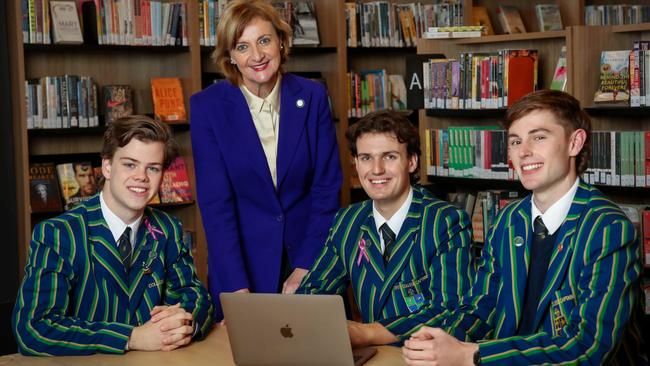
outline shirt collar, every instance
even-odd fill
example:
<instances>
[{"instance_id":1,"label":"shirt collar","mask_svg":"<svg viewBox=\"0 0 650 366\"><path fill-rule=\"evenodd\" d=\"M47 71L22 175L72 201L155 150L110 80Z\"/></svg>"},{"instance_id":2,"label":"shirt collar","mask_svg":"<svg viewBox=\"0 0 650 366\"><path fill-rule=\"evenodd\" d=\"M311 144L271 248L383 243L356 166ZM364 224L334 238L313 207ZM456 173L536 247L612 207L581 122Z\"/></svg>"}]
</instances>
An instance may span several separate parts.
<instances>
[{"instance_id":1,"label":"shirt collar","mask_svg":"<svg viewBox=\"0 0 650 366\"><path fill-rule=\"evenodd\" d=\"M247 88L243 83L240 85L240 89L242 92L245 98L250 110L256 113L259 113L265 105L270 106L271 110L279 113L280 106L279 104L280 90L281 74L278 74L278 77L274 86L272 90L266 98L261 98L251 92Z\"/></svg>"},{"instance_id":2,"label":"shirt collar","mask_svg":"<svg viewBox=\"0 0 650 366\"><path fill-rule=\"evenodd\" d=\"M400 207L391 218L387 220L380 214L373 200L373 215L375 222L376 227L379 233L379 236L382 243L382 249L383 247L383 238L379 232L379 228L386 222L390 228L396 236L398 235L402 225L406 218L408 214L410 206L412 202L413 195L413 191L412 187L409 187L409 193L406 199Z\"/></svg>"},{"instance_id":3,"label":"shirt collar","mask_svg":"<svg viewBox=\"0 0 650 366\"><path fill-rule=\"evenodd\" d=\"M572 187L544 213L541 212L534 202L534 193L530 203L532 207L531 211L533 222L538 216L542 216L542 219L550 235L554 234L560 227L568 214L579 184L579 179L576 180Z\"/></svg>"},{"instance_id":4,"label":"shirt collar","mask_svg":"<svg viewBox=\"0 0 650 366\"><path fill-rule=\"evenodd\" d=\"M130 239L131 243L135 243L136 235L143 217L143 214L132 223L128 225L121 220L116 214L112 212L106 203L103 197L103 192L100 192L100 205L103 216L116 242L117 242L123 233L127 226L131 228L131 235Z\"/></svg>"}]
</instances>

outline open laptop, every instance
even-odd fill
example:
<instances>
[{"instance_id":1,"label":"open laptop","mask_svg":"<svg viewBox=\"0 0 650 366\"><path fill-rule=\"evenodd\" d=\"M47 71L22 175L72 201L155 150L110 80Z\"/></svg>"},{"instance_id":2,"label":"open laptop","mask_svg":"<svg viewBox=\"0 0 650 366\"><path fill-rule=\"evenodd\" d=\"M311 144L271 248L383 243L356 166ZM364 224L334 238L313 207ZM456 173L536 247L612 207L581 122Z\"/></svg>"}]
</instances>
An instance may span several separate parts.
<instances>
[{"instance_id":1,"label":"open laptop","mask_svg":"<svg viewBox=\"0 0 650 366\"><path fill-rule=\"evenodd\" d=\"M355 350L354 356L351 348L342 298L337 295L302 295L221 293L220 298L227 324L227 328L234 360L237 365L247 366L272 365L350 365L361 365L376 353L376 348L367 348Z\"/></svg>"}]
</instances>

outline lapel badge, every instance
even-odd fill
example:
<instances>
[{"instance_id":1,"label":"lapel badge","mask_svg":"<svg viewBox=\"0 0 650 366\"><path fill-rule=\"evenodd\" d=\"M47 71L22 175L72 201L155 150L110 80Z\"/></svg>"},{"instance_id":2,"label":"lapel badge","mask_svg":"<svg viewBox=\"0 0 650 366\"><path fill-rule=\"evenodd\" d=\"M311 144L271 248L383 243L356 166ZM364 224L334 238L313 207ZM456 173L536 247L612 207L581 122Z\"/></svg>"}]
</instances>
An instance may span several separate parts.
<instances>
[{"instance_id":1,"label":"lapel badge","mask_svg":"<svg viewBox=\"0 0 650 366\"><path fill-rule=\"evenodd\" d=\"M563 248L563 244L561 242L558 246L557 250L559 251L557 252L562 252Z\"/></svg>"},{"instance_id":2,"label":"lapel badge","mask_svg":"<svg viewBox=\"0 0 650 366\"><path fill-rule=\"evenodd\" d=\"M150 267L147 263L143 261L142 264L143 270L143 274L148 275L149 275L153 272L152 271Z\"/></svg>"},{"instance_id":3,"label":"lapel badge","mask_svg":"<svg viewBox=\"0 0 650 366\"><path fill-rule=\"evenodd\" d=\"M524 243L524 241L522 237L520 236L518 236L514 238L514 245L517 247L521 247Z\"/></svg>"},{"instance_id":4,"label":"lapel badge","mask_svg":"<svg viewBox=\"0 0 650 366\"><path fill-rule=\"evenodd\" d=\"M299 108L303 108L305 104L305 103L303 99L298 99L296 102L296 106Z\"/></svg>"}]
</instances>

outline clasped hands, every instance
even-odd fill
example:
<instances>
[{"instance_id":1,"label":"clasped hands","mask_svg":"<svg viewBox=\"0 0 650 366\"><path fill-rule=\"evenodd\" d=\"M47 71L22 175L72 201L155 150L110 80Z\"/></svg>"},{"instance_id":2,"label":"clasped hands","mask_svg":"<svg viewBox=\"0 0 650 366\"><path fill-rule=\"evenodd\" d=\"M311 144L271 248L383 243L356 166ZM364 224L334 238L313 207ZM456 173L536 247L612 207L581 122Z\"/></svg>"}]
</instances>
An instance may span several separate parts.
<instances>
[{"instance_id":1,"label":"clasped hands","mask_svg":"<svg viewBox=\"0 0 650 366\"><path fill-rule=\"evenodd\" d=\"M160 350L165 351L170 351L186 345L190 343L194 331L192 314L180 307L180 303L170 306L156 306L150 311L151 319L144 324L134 328L128 342L128 350L156 351Z\"/></svg>"},{"instance_id":2,"label":"clasped hands","mask_svg":"<svg viewBox=\"0 0 650 366\"><path fill-rule=\"evenodd\" d=\"M412 334L410 339L405 341L402 350L402 354L407 365L414 366L427 365L474 366L473 354L479 349L478 344L474 343L463 342L450 335L440 328L433 328L424 326L416 332Z\"/></svg>"}]
</instances>

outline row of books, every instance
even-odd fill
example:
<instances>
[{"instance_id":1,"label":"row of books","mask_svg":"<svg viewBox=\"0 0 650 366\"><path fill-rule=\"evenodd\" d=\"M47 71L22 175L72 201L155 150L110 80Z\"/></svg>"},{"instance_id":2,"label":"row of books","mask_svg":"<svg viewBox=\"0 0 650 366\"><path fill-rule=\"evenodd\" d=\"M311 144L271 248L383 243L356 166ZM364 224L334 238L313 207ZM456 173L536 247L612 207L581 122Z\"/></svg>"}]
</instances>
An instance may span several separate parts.
<instances>
[{"instance_id":1,"label":"row of books","mask_svg":"<svg viewBox=\"0 0 650 366\"><path fill-rule=\"evenodd\" d=\"M216 46L216 28L221 14L223 14L224 9L228 2L228 0L198 0L199 33L199 42L201 46Z\"/></svg>"},{"instance_id":2,"label":"row of books","mask_svg":"<svg viewBox=\"0 0 650 366\"><path fill-rule=\"evenodd\" d=\"M650 5L638 5L622 4L620 5L589 5L585 6L585 24L588 25L598 26L603 25L613 25L634 24L650 22Z\"/></svg>"},{"instance_id":3,"label":"row of books","mask_svg":"<svg viewBox=\"0 0 650 366\"><path fill-rule=\"evenodd\" d=\"M430 27L460 26L464 24L463 15L463 2L458 0L438 1L433 4L423 4L419 2L411 3L393 3L388 1L354 2L345 3L345 9L347 40L348 47L414 47L418 38Z\"/></svg>"},{"instance_id":4,"label":"row of books","mask_svg":"<svg viewBox=\"0 0 650 366\"><path fill-rule=\"evenodd\" d=\"M633 50L603 51L600 58L600 83L599 88L594 97L594 102L601 104L624 104L633 107L647 106L650 105L650 77L646 76L650 74L650 41L638 41L633 43Z\"/></svg>"},{"instance_id":5,"label":"row of books","mask_svg":"<svg viewBox=\"0 0 650 366\"><path fill-rule=\"evenodd\" d=\"M495 126L473 126L471 127L450 127L446 129L426 129L425 134L425 155L428 175L487 179L518 180L517 175L507 158L507 133ZM589 167L583 175L585 181L592 184L629 187L650 187L650 131L593 131L591 135L592 154Z\"/></svg>"},{"instance_id":6,"label":"row of books","mask_svg":"<svg viewBox=\"0 0 650 366\"><path fill-rule=\"evenodd\" d=\"M26 79L27 129L76 128L96 127L100 125L100 112L104 114L104 123L109 124L121 117L132 115L134 110L134 105L132 89L130 85L106 85L101 88L102 96L98 96L98 87L91 76L65 75L61 76L46 76L39 79ZM187 119L181 82L179 78L152 78L151 83L154 111L154 115L163 121L171 123L185 122Z\"/></svg>"},{"instance_id":7,"label":"row of books","mask_svg":"<svg viewBox=\"0 0 650 366\"><path fill-rule=\"evenodd\" d=\"M99 0L79 1L80 8L77 8L77 1L63 0L21 0L23 13L22 26L24 43L34 43L41 44L60 43L79 44L83 43L109 45L143 45L152 46L179 45L187 46L188 42L187 19L187 8L184 2L174 2L155 0Z\"/></svg>"},{"instance_id":8,"label":"row of books","mask_svg":"<svg viewBox=\"0 0 650 366\"><path fill-rule=\"evenodd\" d=\"M39 79L29 79L25 81L26 99L27 129L53 128L90 127L99 126L98 98L97 83L89 76L65 75L61 76L46 76ZM110 89L103 93L109 95Z\"/></svg>"},{"instance_id":9,"label":"row of books","mask_svg":"<svg viewBox=\"0 0 650 366\"><path fill-rule=\"evenodd\" d=\"M594 131L591 136L592 154L589 167L583 175L583 179L588 182L594 184L629 187L645 187L650 186L650 131Z\"/></svg>"},{"instance_id":10,"label":"row of books","mask_svg":"<svg viewBox=\"0 0 650 366\"><path fill-rule=\"evenodd\" d=\"M507 133L496 126L472 126L470 127L450 127L446 129L426 129L425 134L424 155L427 165L427 175L442 176L489 179L513 180L518 178L508 162L507 151Z\"/></svg>"},{"instance_id":11,"label":"row of books","mask_svg":"<svg viewBox=\"0 0 650 366\"><path fill-rule=\"evenodd\" d=\"M477 52L461 53L459 59L431 59L423 64L424 108L459 109L492 109L508 107L524 95L538 89L538 50L513 50L507 49L496 52L477 53Z\"/></svg>"},{"instance_id":12,"label":"row of books","mask_svg":"<svg viewBox=\"0 0 650 366\"><path fill-rule=\"evenodd\" d=\"M404 110L407 103L406 88L403 75L394 74L387 74L386 70L363 70L359 73L352 71L347 73L348 93L348 117L361 117L371 112L383 109Z\"/></svg>"},{"instance_id":13,"label":"row of books","mask_svg":"<svg viewBox=\"0 0 650 366\"><path fill-rule=\"evenodd\" d=\"M619 206L628 217L633 224L638 234L638 238L640 242L641 255L645 268L650 268L650 206L635 204L619 204Z\"/></svg>"},{"instance_id":14,"label":"row of books","mask_svg":"<svg viewBox=\"0 0 650 366\"><path fill-rule=\"evenodd\" d=\"M472 239L474 243L484 243L488 231L493 225L500 210L504 208L507 204L519 198L519 192L515 191L491 189L491 190L473 192L467 191L449 192L446 200L458 208L466 211L471 219L472 225Z\"/></svg>"},{"instance_id":15,"label":"row of books","mask_svg":"<svg viewBox=\"0 0 650 366\"><path fill-rule=\"evenodd\" d=\"M101 189L98 183L102 181L101 167L93 167L90 161L80 161L60 164L48 163L31 163L29 168L30 176L30 204L32 213L53 212L59 212L67 210L88 199ZM163 204L192 202L193 198L185 162L182 157L178 157L164 172L159 194L152 199L151 204Z\"/></svg>"}]
</instances>

